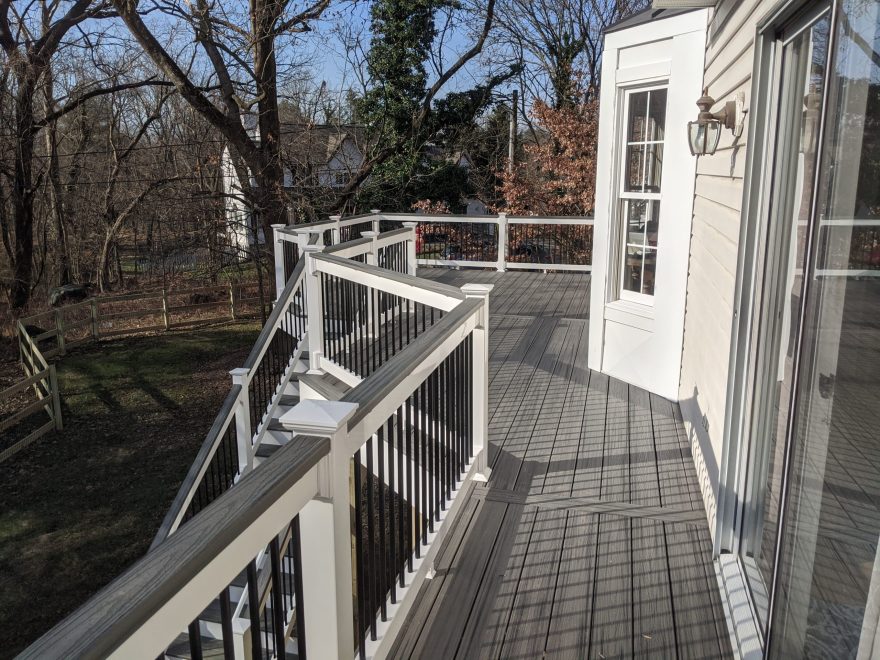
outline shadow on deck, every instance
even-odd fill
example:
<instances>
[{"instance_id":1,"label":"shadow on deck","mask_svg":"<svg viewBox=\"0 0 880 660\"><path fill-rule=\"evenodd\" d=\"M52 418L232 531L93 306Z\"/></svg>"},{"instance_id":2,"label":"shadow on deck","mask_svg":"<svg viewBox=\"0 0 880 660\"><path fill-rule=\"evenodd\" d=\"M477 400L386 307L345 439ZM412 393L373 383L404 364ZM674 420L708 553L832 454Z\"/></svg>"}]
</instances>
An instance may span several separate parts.
<instances>
[{"instance_id":1,"label":"shadow on deck","mask_svg":"<svg viewBox=\"0 0 880 660\"><path fill-rule=\"evenodd\" d=\"M488 484L469 485L463 506L435 560L436 576L423 586L391 655L396 658L495 658L730 657L732 653L711 557L711 542L690 451L677 404L587 369L589 275L577 274L501 273L421 269L418 275L458 285L472 280L497 284L491 296L489 464L493 470Z\"/></svg>"}]
</instances>

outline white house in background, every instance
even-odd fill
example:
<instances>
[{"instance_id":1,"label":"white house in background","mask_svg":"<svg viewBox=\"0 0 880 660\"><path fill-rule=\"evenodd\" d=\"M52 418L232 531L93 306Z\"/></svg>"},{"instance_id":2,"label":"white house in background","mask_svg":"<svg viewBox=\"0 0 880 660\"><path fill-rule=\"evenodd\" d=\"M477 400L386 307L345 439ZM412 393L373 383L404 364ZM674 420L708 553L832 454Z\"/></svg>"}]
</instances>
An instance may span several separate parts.
<instances>
[{"instance_id":1,"label":"white house in background","mask_svg":"<svg viewBox=\"0 0 880 660\"><path fill-rule=\"evenodd\" d=\"M293 188L294 184L298 186L338 189L347 185L353 173L359 169L364 160L363 127L351 125L307 125L295 123L284 123L282 127L282 159L284 168L285 188ZM225 211L230 242L244 252L254 242L265 243L262 229L254 221L253 216L242 196L243 187L236 173L227 147L223 152L221 167L225 198Z\"/></svg>"},{"instance_id":2,"label":"white house in background","mask_svg":"<svg viewBox=\"0 0 880 660\"><path fill-rule=\"evenodd\" d=\"M880 658L880 276L880 2L866 0L655 0L652 8L609 29L604 44L590 332L589 366L680 402L714 542L716 564L737 646L744 656Z\"/></svg>"}]
</instances>

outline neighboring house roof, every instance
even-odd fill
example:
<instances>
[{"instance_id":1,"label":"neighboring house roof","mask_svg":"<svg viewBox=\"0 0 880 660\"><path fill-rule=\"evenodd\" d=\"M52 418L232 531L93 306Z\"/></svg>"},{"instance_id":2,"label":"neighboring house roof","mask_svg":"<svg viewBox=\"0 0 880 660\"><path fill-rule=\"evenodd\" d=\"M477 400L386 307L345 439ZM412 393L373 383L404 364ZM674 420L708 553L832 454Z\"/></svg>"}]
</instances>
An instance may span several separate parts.
<instances>
[{"instance_id":1,"label":"neighboring house roof","mask_svg":"<svg viewBox=\"0 0 880 660\"><path fill-rule=\"evenodd\" d=\"M358 151L362 153L361 145L363 141L364 130L362 126L350 125L317 125L283 124L281 142L283 156L285 160L292 164L303 167L312 167L325 165L330 162L346 141L350 142Z\"/></svg>"},{"instance_id":2,"label":"neighboring house roof","mask_svg":"<svg viewBox=\"0 0 880 660\"><path fill-rule=\"evenodd\" d=\"M649 23L655 20L659 20L676 16L695 10L697 2L691 2L689 7L673 9L671 8L660 8L650 7L645 9L606 27L603 32L606 34Z\"/></svg>"}]
</instances>

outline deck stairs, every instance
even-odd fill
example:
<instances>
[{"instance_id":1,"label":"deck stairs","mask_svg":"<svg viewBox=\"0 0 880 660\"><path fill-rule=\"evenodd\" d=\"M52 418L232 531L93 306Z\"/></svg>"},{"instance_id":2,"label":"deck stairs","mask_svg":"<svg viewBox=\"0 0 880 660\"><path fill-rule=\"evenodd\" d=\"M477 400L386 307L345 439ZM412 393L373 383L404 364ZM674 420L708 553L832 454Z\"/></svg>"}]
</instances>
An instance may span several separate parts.
<instances>
[{"instance_id":1,"label":"deck stairs","mask_svg":"<svg viewBox=\"0 0 880 660\"><path fill-rule=\"evenodd\" d=\"M301 399L340 400L352 387L335 376L320 370L310 370L309 365L309 354L306 346L291 369L284 383L275 394L269 409L255 435L258 443L254 464L255 468L296 436L281 425L280 418L298 404ZM216 598L199 616L202 658L224 658L224 653L220 598ZM241 631L247 629L250 622L247 588L247 573L243 570L229 586L230 607L234 610L233 628L236 644L248 644ZM193 658L189 633L181 633L163 656L171 660L189 660ZM266 605L263 651L265 659L277 658L273 636L273 605L270 598ZM261 594L268 583L271 569L268 553L264 552L257 560L257 581ZM290 660L298 658L295 630L287 639L284 658ZM291 557L283 557L281 582L292 583L293 569ZM288 628L295 625L292 613L287 622ZM349 378L354 381L360 379L352 373Z\"/></svg>"}]
</instances>

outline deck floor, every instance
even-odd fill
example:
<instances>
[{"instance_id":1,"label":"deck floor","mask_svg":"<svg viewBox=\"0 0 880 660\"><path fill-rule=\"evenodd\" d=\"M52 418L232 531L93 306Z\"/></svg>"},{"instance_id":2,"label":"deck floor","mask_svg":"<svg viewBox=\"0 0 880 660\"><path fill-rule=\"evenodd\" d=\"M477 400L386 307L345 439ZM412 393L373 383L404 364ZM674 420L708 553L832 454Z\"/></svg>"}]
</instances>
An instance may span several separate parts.
<instances>
[{"instance_id":1,"label":"deck floor","mask_svg":"<svg viewBox=\"0 0 880 660\"><path fill-rule=\"evenodd\" d=\"M688 443L676 404L586 368L588 334L589 276L581 274L504 273L421 269L419 275L457 285L478 281L497 285L490 298L490 483L467 486L463 505L435 560L435 577L423 586L391 655L395 658L564 658L663 657L718 658L732 655L711 556L711 541Z\"/></svg>"}]
</instances>

